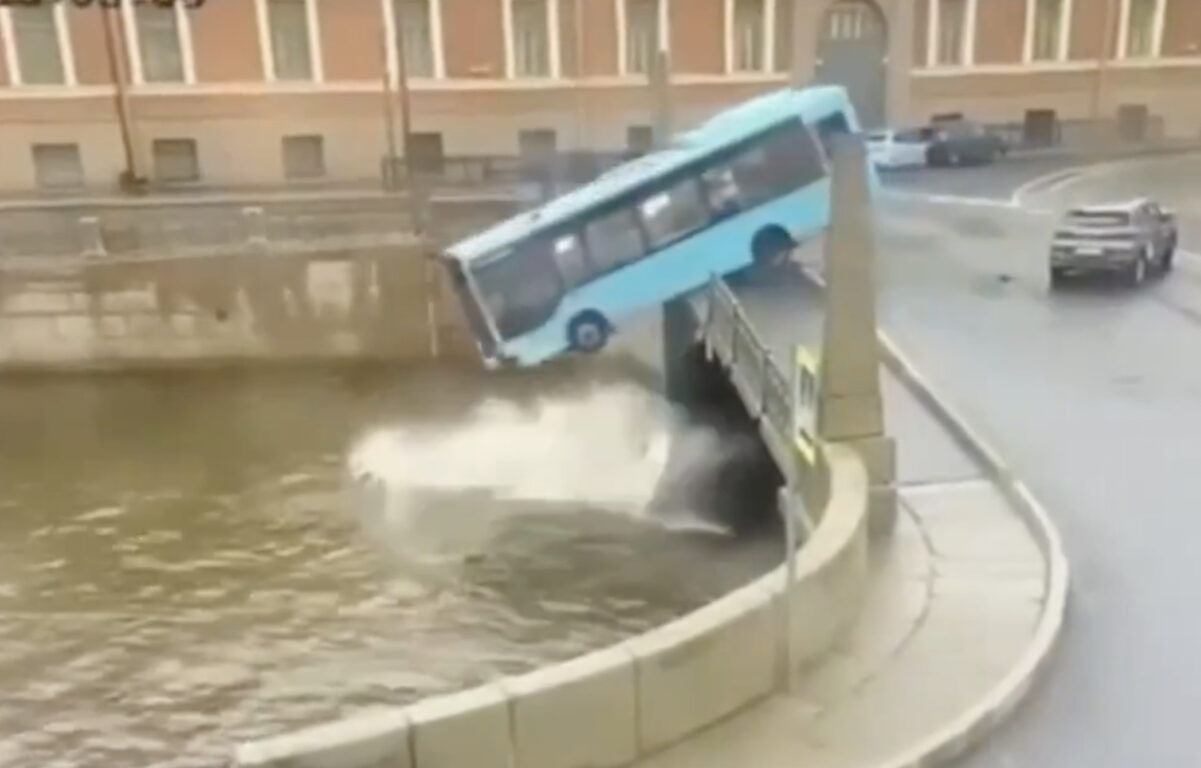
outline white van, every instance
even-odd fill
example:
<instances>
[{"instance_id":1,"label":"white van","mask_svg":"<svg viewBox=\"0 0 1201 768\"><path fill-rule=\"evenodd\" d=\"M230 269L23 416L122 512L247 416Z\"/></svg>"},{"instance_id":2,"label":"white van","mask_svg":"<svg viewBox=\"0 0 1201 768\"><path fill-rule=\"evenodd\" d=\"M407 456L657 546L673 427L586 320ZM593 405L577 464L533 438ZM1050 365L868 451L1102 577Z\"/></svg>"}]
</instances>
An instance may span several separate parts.
<instances>
[{"instance_id":1,"label":"white van","mask_svg":"<svg viewBox=\"0 0 1201 768\"><path fill-rule=\"evenodd\" d=\"M919 129L880 129L869 133L867 142L870 160L879 168L900 168L923 167L927 165L927 151L930 141L929 131Z\"/></svg>"}]
</instances>

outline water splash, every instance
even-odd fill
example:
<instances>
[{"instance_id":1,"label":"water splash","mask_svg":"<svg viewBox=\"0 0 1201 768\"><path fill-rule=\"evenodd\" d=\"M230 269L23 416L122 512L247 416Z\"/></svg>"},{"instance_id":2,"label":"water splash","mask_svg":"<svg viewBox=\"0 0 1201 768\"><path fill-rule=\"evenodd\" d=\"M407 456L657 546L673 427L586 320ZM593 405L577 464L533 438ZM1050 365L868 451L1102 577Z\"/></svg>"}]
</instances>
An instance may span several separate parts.
<instances>
[{"instance_id":1,"label":"water splash","mask_svg":"<svg viewBox=\"0 0 1201 768\"><path fill-rule=\"evenodd\" d=\"M477 551L485 547L488 527L500 516L525 512L535 505L542 511L604 511L667 527L725 533L725 529L707 522L685 506L681 494L662 495L664 487L677 488L722 460L721 440L709 431L687 424L683 417L656 395L631 384L595 386L581 393L543 398L528 406L497 399L483 401L463 423L439 428L385 428L366 434L350 453L347 464L352 479L371 496L367 521L372 533L426 556Z\"/></svg>"}]
</instances>

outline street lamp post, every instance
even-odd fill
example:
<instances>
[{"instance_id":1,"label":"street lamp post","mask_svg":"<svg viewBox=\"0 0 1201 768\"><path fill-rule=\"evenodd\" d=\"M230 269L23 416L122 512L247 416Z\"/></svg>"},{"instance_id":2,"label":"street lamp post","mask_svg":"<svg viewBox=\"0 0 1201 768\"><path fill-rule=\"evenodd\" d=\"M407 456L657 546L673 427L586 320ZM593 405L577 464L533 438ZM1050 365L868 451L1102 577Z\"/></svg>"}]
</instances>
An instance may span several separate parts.
<instances>
[{"instance_id":1,"label":"street lamp post","mask_svg":"<svg viewBox=\"0 0 1201 768\"><path fill-rule=\"evenodd\" d=\"M381 59L383 64L382 88L385 135L387 155L387 166L384 176L386 190L390 192L396 188L397 152L395 129L394 105L391 85L393 77L393 70L389 59L387 34L386 30L381 30Z\"/></svg>"},{"instance_id":2,"label":"street lamp post","mask_svg":"<svg viewBox=\"0 0 1201 768\"><path fill-rule=\"evenodd\" d=\"M1117 0L1106 0L1105 15L1101 33L1095 77L1093 83L1090 112L1093 125L1094 143L1097 151L1102 151L1104 142L1103 128L1104 90L1110 55L1110 43L1113 38Z\"/></svg>"},{"instance_id":3,"label":"street lamp post","mask_svg":"<svg viewBox=\"0 0 1201 768\"><path fill-rule=\"evenodd\" d=\"M397 52L398 97L401 105L401 137L406 185L409 196L410 217L414 230L419 233L425 233L425 201L424 192L416 171L412 136L411 101L404 35L404 21L402 14L398 14L396 22L397 30L395 41Z\"/></svg>"}]
</instances>

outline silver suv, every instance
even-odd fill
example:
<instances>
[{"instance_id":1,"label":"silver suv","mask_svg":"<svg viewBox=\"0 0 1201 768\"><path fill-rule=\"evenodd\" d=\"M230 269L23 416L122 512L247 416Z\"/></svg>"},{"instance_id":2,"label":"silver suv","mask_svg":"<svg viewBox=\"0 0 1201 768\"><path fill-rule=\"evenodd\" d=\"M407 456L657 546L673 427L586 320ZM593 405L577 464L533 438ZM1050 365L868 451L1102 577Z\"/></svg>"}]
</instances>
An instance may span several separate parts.
<instances>
[{"instance_id":1,"label":"silver suv","mask_svg":"<svg viewBox=\"0 0 1201 768\"><path fill-rule=\"evenodd\" d=\"M1050 284L1053 289L1062 286L1069 277L1092 273L1107 273L1120 275L1129 286L1140 285L1152 270L1161 274L1170 271L1178 237L1175 215L1147 198L1122 203L1082 206L1071 209L1054 234L1050 252Z\"/></svg>"}]
</instances>

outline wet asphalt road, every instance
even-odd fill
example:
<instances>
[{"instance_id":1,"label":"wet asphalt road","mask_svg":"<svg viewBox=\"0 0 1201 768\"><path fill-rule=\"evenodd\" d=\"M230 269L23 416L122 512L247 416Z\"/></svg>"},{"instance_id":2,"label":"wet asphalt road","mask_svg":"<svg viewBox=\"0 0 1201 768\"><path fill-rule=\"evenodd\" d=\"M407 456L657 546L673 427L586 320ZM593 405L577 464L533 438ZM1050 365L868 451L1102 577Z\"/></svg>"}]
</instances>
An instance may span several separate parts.
<instances>
[{"instance_id":1,"label":"wet asphalt road","mask_svg":"<svg viewBox=\"0 0 1201 768\"><path fill-rule=\"evenodd\" d=\"M958 764L964 768L1178 766L1200 764L1194 713L1201 711L1201 671L1192 653L1201 643L1201 619L1194 609L1200 589L1194 565L1201 532L1201 491L1195 482L1201 448L1201 258L1183 254L1174 273L1134 291L1094 284L1051 296L1047 290L1045 252L1055 217L998 206L933 203L908 195L886 201L880 223L881 320L933 381L1003 454L1048 507L1061 530L1073 569L1074 584L1067 628L1050 671L1008 724ZM1027 194L1025 203L1051 212L1077 201L1154 195L1181 211L1183 247L1201 250L1201 158L1192 155L1109 167L1052 190ZM907 190L1007 200L1012 187L1032 178L1008 168L912 175Z\"/></svg>"}]
</instances>

